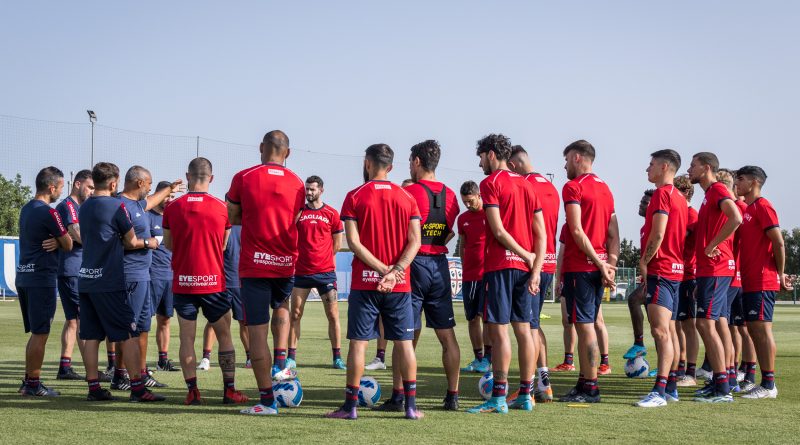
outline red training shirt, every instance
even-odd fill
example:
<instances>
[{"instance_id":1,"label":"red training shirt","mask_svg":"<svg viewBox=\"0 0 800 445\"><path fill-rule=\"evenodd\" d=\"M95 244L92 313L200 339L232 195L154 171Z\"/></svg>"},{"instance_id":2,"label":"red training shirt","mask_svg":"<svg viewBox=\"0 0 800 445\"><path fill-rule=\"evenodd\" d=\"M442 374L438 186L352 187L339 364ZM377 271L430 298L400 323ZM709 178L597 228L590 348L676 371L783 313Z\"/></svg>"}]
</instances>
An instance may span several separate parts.
<instances>
[{"instance_id":1,"label":"red training shirt","mask_svg":"<svg viewBox=\"0 0 800 445\"><path fill-rule=\"evenodd\" d=\"M190 192L171 202L164 210L162 225L164 229L169 230L172 240L172 258L171 263L173 272L172 291L176 294L211 294L226 290L224 267L225 231L231 228L225 203L210 194L202 192Z\"/></svg>"},{"instance_id":2,"label":"red training shirt","mask_svg":"<svg viewBox=\"0 0 800 445\"><path fill-rule=\"evenodd\" d=\"M314 209L306 205L297 223L298 235L298 257L295 271L295 275L302 276L335 271L333 244L333 235L342 233L344 229L338 211L326 203L318 209Z\"/></svg>"},{"instance_id":3,"label":"red training shirt","mask_svg":"<svg viewBox=\"0 0 800 445\"><path fill-rule=\"evenodd\" d=\"M457 223L458 233L462 238L463 245L462 272L464 281L481 281L483 274L486 234L486 220L485 213L482 209L477 211L473 211L467 210L458 217Z\"/></svg>"},{"instance_id":4,"label":"red training shirt","mask_svg":"<svg viewBox=\"0 0 800 445\"><path fill-rule=\"evenodd\" d=\"M416 203L413 197L397 185L385 180L372 180L346 194L341 215L343 220L356 220L361 244L377 258L385 264L392 265L398 261L408 242L408 230L411 219L422 219ZM352 276L351 289L357 290L376 291L382 271L375 271L367 267L355 254L352 263ZM410 292L410 266L405 269L405 278L398 281L392 292Z\"/></svg>"},{"instance_id":5,"label":"red training shirt","mask_svg":"<svg viewBox=\"0 0 800 445\"><path fill-rule=\"evenodd\" d=\"M642 248L646 249L652 227L655 214L663 214L667 216L667 223L661 245L656 253L647 265L647 275L655 275L669 280L679 282L684 278L684 269L683 252L685 240L688 215L688 205L686 199L673 184L667 184L656 189L647 208L643 233L643 241Z\"/></svg>"},{"instance_id":6,"label":"red training shirt","mask_svg":"<svg viewBox=\"0 0 800 445\"><path fill-rule=\"evenodd\" d=\"M740 242L741 242L739 230L734 232L733 243L733 250L735 265L735 274L730 286L736 288L741 288L742 286L741 270L740 265ZM736 199L734 201L742 217L746 211L747 205L744 200Z\"/></svg>"},{"instance_id":7,"label":"red training shirt","mask_svg":"<svg viewBox=\"0 0 800 445\"><path fill-rule=\"evenodd\" d=\"M556 269L557 256L556 247L556 234L560 204L559 194L554 185L546 178L538 173L530 173L524 176L533 186L536 195L540 203L542 208L546 234L547 234L546 253L542 269L543 273L554 273Z\"/></svg>"},{"instance_id":8,"label":"red training shirt","mask_svg":"<svg viewBox=\"0 0 800 445\"><path fill-rule=\"evenodd\" d=\"M733 239L732 235L717 246L721 254L715 257L708 257L705 253L705 249L727 221L727 218L721 208L722 202L733 198L725 185L720 182L714 182L706 191L703 202L698 213L698 220L695 232L696 277L733 277L735 273L735 261L733 255Z\"/></svg>"},{"instance_id":9,"label":"red training shirt","mask_svg":"<svg viewBox=\"0 0 800 445\"><path fill-rule=\"evenodd\" d=\"M588 173L579 176L565 184L562 191L562 198L566 209L568 205L579 205L581 209L581 225L596 253L603 262L609 260L606 246L609 223L614 212L614 199L608 185L593 173ZM589 272L598 270L597 266L580 250L571 233L565 236L565 247L563 272Z\"/></svg>"},{"instance_id":10,"label":"red training shirt","mask_svg":"<svg viewBox=\"0 0 800 445\"><path fill-rule=\"evenodd\" d=\"M532 185L521 176L507 170L497 170L480 182L480 191L484 205L484 209L491 207L499 208L502 225L523 249L530 252L534 249L533 214L542 210ZM505 248L494 236L487 221L486 228L486 250L484 262L484 273L513 268L529 272L528 266L524 260L513 252Z\"/></svg>"},{"instance_id":11,"label":"red training shirt","mask_svg":"<svg viewBox=\"0 0 800 445\"><path fill-rule=\"evenodd\" d=\"M242 170L233 177L226 199L232 203L241 205L242 215L241 253L239 265L240 278L288 278L294 275L298 252L298 239L296 221L298 213L303 209L305 200L305 189L304 182L290 170L278 164L268 163Z\"/></svg>"},{"instance_id":12,"label":"red training shirt","mask_svg":"<svg viewBox=\"0 0 800 445\"><path fill-rule=\"evenodd\" d=\"M697 221L697 211L691 207L688 207L687 220L687 231L684 243L683 257L684 263L684 275L683 280L686 281L695 279L696 258L695 249L695 233Z\"/></svg>"},{"instance_id":13,"label":"red training shirt","mask_svg":"<svg viewBox=\"0 0 800 445\"><path fill-rule=\"evenodd\" d=\"M421 216L422 232L423 238L425 235L425 227L430 211L429 197L422 184L430 189L435 194L439 194L444 187L446 196L445 209L447 231L452 232L455 225L455 221L459 214L459 205L455 193L441 182L421 180L404 188L416 201ZM436 255L449 253L447 246L429 245L422 244L419 250L418 254Z\"/></svg>"},{"instance_id":14,"label":"red training shirt","mask_svg":"<svg viewBox=\"0 0 800 445\"><path fill-rule=\"evenodd\" d=\"M760 197L748 206L743 216L743 223L739 229L741 240L741 267L743 292L774 291L781 290L771 241L765 233L770 229L780 227L776 211L772 205L767 199Z\"/></svg>"}]
</instances>

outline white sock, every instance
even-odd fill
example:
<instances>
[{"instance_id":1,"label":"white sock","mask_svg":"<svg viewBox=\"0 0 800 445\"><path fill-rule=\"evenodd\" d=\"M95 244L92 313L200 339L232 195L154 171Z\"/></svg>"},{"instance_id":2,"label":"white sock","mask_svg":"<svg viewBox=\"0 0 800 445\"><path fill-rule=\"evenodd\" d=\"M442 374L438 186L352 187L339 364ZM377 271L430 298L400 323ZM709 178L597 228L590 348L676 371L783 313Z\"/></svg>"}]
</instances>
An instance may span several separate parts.
<instances>
[{"instance_id":1,"label":"white sock","mask_svg":"<svg viewBox=\"0 0 800 445\"><path fill-rule=\"evenodd\" d=\"M537 385L540 390L543 390L547 388L547 386L543 384L543 380L546 378L549 384L549 371L548 367L542 367L537 369L538 381Z\"/></svg>"}]
</instances>

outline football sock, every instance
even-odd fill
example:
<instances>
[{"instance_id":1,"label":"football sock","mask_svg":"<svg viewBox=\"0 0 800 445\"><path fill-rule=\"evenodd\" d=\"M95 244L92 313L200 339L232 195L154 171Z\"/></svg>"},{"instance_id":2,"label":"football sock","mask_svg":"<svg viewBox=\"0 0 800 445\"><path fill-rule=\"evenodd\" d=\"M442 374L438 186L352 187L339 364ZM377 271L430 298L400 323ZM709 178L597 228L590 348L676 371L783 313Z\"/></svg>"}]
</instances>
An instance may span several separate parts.
<instances>
[{"instance_id":1,"label":"football sock","mask_svg":"<svg viewBox=\"0 0 800 445\"><path fill-rule=\"evenodd\" d=\"M686 361L680 359L677 372L677 376L682 376L686 375Z\"/></svg>"},{"instance_id":2,"label":"football sock","mask_svg":"<svg viewBox=\"0 0 800 445\"><path fill-rule=\"evenodd\" d=\"M583 386L583 392L589 395L596 395L599 391L598 381L595 377L595 379L585 379Z\"/></svg>"},{"instance_id":3,"label":"football sock","mask_svg":"<svg viewBox=\"0 0 800 445\"><path fill-rule=\"evenodd\" d=\"M142 377L133 379L130 380L131 388L131 393L134 395L138 395L136 396L143 394L145 391L145 387L141 378Z\"/></svg>"},{"instance_id":4,"label":"football sock","mask_svg":"<svg viewBox=\"0 0 800 445\"><path fill-rule=\"evenodd\" d=\"M676 370L671 370L669 373L666 387L666 391L672 393L676 391L677 391L677 385L678 371Z\"/></svg>"},{"instance_id":5,"label":"football sock","mask_svg":"<svg viewBox=\"0 0 800 445\"><path fill-rule=\"evenodd\" d=\"M690 363L692 362L688 363L687 362L686 375L687 375L693 378L697 377L696 376L696 363Z\"/></svg>"},{"instance_id":6,"label":"football sock","mask_svg":"<svg viewBox=\"0 0 800 445\"><path fill-rule=\"evenodd\" d=\"M550 385L549 374L549 369L546 367L542 367L537 369L538 377L538 386L540 389L544 389Z\"/></svg>"},{"instance_id":7,"label":"football sock","mask_svg":"<svg viewBox=\"0 0 800 445\"><path fill-rule=\"evenodd\" d=\"M601 354L601 365L609 365L609 355L607 354Z\"/></svg>"},{"instance_id":8,"label":"football sock","mask_svg":"<svg viewBox=\"0 0 800 445\"><path fill-rule=\"evenodd\" d=\"M276 348L273 350L274 360L274 366L281 370L283 370L286 366L287 350L280 348Z\"/></svg>"},{"instance_id":9,"label":"football sock","mask_svg":"<svg viewBox=\"0 0 800 445\"><path fill-rule=\"evenodd\" d=\"M345 392L345 402L342 408L345 411L350 411L356 408L358 399L359 386L346 385Z\"/></svg>"},{"instance_id":10,"label":"football sock","mask_svg":"<svg viewBox=\"0 0 800 445\"><path fill-rule=\"evenodd\" d=\"M771 390L775 388L774 375L774 371L761 370L762 375L761 386L766 389Z\"/></svg>"},{"instance_id":11,"label":"football sock","mask_svg":"<svg viewBox=\"0 0 800 445\"><path fill-rule=\"evenodd\" d=\"M333 361L334 360L341 359L341 348L332 348Z\"/></svg>"},{"instance_id":12,"label":"football sock","mask_svg":"<svg viewBox=\"0 0 800 445\"><path fill-rule=\"evenodd\" d=\"M701 367L704 371L711 372L712 370L711 366L706 356L704 359L703 363Z\"/></svg>"},{"instance_id":13,"label":"football sock","mask_svg":"<svg viewBox=\"0 0 800 445\"><path fill-rule=\"evenodd\" d=\"M714 385L715 391L717 395L727 395L730 391L730 386L728 376L726 371L722 373L714 373Z\"/></svg>"},{"instance_id":14,"label":"football sock","mask_svg":"<svg viewBox=\"0 0 800 445\"><path fill-rule=\"evenodd\" d=\"M519 395L530 395L532 387L532 381L528 380L521 380L520 382L519 391Z\"/></svg>"},{"instance_id":15,"label":"football sock","mask_svg":"<svg viewBox=\"0 0 800 445\"><path fill-rule=\"evenodd\" d=\"M756 363L754 362L746 362L746 371L744 380L749 382L751 383L755 383L756 367L757 369Z\"/></svg>"},{"instance_id":16,"label":"football sock","mask_svg":"<svg viewBox=\"0 0 800 445\"><path fill-rule=\"evenodd\" d=\"M127 373L127 370L124 368L115 368L115 373L114 377L120 379L124 379Z\"/></svg>"},{"instance_id":17,"label":"football sock","mask_svg":"<svg viewBox=\"0 0 800 445\"><path fill-rule=\"evenodd\" d=\"M564 363L569 365L573 365L574 363L574 354L571 352L566 352L564 358Z\"/></svg>"},{"instance_id":18,"label":"football sock","mask_svg":"<svg viewBox=\"0 0 800 445\"><path fill-rule=\"evenodd\" d=\"M656 377L654 386L651 392L656 392L663 398L665 397L667 382L668 384L668 377L666 376L660 375Z\"/></svg>"},{"instance_id":19,"label":"football sock","mask_svg":"<svg viewBox=\"0 0 800 445\"><path fill-rule=\"evenodd\" d=\"M376 358L378 358L381 362L385 362L385 349L378 349L376 354Z\"/></svg>"},{"instance_id":20,"label":"football sock","mask_svg":"<svg viewBox=\"0 0 800 445\"><path fill-rule=\"evenodd\" d=\"M477 349L473 349L474 355L476 361L481 361L483 358L483 348L475 348Z\"/></svg>"},{"instance_id":21,"label":"football sock","mask_svg":"<svg viewBox=\"0 0 800 445\"><path fill-rule=\"evenodd\" d=\"M185 379L186 385L188 390L190 391L198 388L197 383L197 378L195 377L191 377L193 378L189 378Z\"/></svg>"},{"instance_id":22,"label":"football sock","mask_svg":"<svg viewBox=\"0 0 800 445\"><path fill-rule=\"evenodd\" d=\"M406 381L404 379L403 384L405 399L405 405L406 409L410 409L417 410L416 401L416 390L417 384L416 380L412 380Z\"/></svg>"},{"instance_id":23,"label":"football sock","mask_svg":"<svg viewBox=\"0 0 800 445\"><path fill-rule=\"evenodd\" d=\"M738 385L737 378L737 372L735 367L729 367L727 373L728 373L729 385L732 388Z\"/></svg>"},{"instance_id":24,"label":"football sock","mask_svg":"<svg viewBox=\"0 0 800 445\"><path fill-rule=\"evenodd\" d=\"M505 397L507 393L507 381L499 381L495 380L493 385L492 392L492 398L501 397Z\"/></svg>"},{"instance_id":25,"label":"football sock","mask_svg":"<svg viewBox=\"0 0 800 445\"><path fill-rule=\"evenodd\" d=\"M635 335L634 338L634 345L644 347L643 338L645 337L642 335Z\"/></svg>"},{"instance_id":26,"label":"football sock","mask_svg":"<svg viewBox=\"0 0 800 445\"><path fill-rule=\"evenodd\" d=\"M260 402L261 405L269 407L274 404L274 396L271 384L268 388L259 388Z\"/></svg>"},{"instance_id":27,"label":"football sock","mask_svg":"<svg viewBox=\"0 0 800 445\"><path fill-rule=\"evenodd\" d=\"M211 360L210 359L211 353L212 351L209 349L204 349L202 358Z\"/></svg>"},{"instance_id":28,"label":"football sock","mask_svg":"<svg viewBox=\"0 0 800 445\"><path fill-rule=\"evenodd\" d=\"M235 391L235 379L233 378L223 378L223 381L225 390L228 390Z\"/></svg>"},{"instance_id":29,"label":"football sock","mask_svg":"<svg viewBox=\"0 0 800 445\"><path fill-rule=\"evenodd\" d=\"M391 398L391 403L398 404L402 404L404 400L404 389L402 388L396 389L398 388L393 388Z\"/></svg>"},{"instance_id":30,"label":"football sock","mask_svg":"<svg viewBox=\"0 0 800 445\"><path fill-rule=\"evenodd\" d=\"M89 379L91 380L87 380L89 392L95 392L100 390L101 388L100 384L98 379Z\"/></svg>"},{"instance_id":31,"label":"football sock","mask_svg":"<svg viewBox=\"0 0 800 445\"><path fill-rule=\"evenodd\" d=\"M159 359L159 363L163 363L167 361L168 359L168 352L166 351L159 351L158 355Z\"/></svg>"},{"instance_id":32,"label":"football sock","mask_svg":"<svg viewBox=\"0 0 800 445\"><path fill-rule=\"evenodd\" d=\"M116 353L112 351L113 352L107 352L107 356L108 366L109 368L114 367L116 358Z\"/></svg>"},{"instance_id":33,"label":"football sock","mask_svg":"<svg viewBox=\"0 0 800 445\"><path fill-rule=\"evenodd\" d=\"M71 368L71 358L66 356L62 356L61 355L60 360L59 372L61 372L70 368Z\"/></svg>"},{"instance_id":34,"label":"football sock","mask_svg":"<svg viewBox=\"0 0 800 445\"><path fill-rule=\"evenodd\" d=\"M296 353L297 349L295 348L288 348L287 358L294 360L296 360Z\"/></svg>"}]
</instances>

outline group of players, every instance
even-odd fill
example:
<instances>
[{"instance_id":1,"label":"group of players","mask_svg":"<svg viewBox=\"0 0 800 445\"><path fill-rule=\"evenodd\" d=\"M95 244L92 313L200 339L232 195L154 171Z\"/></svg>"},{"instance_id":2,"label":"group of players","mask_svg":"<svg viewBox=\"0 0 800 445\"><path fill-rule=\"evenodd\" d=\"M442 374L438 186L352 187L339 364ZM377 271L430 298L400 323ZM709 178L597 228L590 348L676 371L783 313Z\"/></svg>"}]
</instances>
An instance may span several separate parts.
<instances>
[{"instance_id":1,"label":"group of players","mask_svg":"<svg viewBox=\"0 0 800 445\"><path fill-rule=\"evenodd\" d=\"M180 367L187 385L186 405L203 404L195 369L208 369L210 346L204 337L204 357L199 366L194 352L197 315L201 309L219 343L219 363L224 379L223 403L246 404L249 398L234 387L236 356L230 329L232 308L259 390L259 403L240 412L255 415L278 414L271 382L296 378L296 351L304 305L311 289L317 289L326 307L334 368L346 370L345 402L325 417L356 420L358 393L369 340L393 341L393 393L377 410L402 412L411 420L424 416L416 405L416 344L422 325L422 312L442 346L442 360L448 384L443 409L458 410L460 352L456 336L446 245L458 231L462 258L464 306L475 358L463 371L493 371L492 397L468 413L507 412L509 408L532 410L536 401L552 401L544 333L538 328L543 296L556 281L568 322L577 339L580 374L576 386L558 400L569 402L600 402L597 374L609 372L607 350L599 364L598 336L608 348L599 308L604 288L614 286L619 249L619 233L612 194L605 182L592 173L595 147L581 139L563 149L568 180L561 193L566 214L558 256L555 245L560 198L552 183L534 170L525 150L496 133L477 141L479 165L487 176L479 185L467 180L459 191L467 211L460 215L456 194L435 178L441 150L437 141L428 140L412 146L409 158L411 183L402 187L388 181L395 154L387 144L374 144L366 149L363 166L364 184L347 194L340 214L321 200L323 180L315 175L303 181L284 165L290 153L288 136L277 129L266 134L260 145L261 163L235 174L224 202L207 193L214 178L210 160L192 159L186 175L189 192L173 200L183 181L161 182L150 196L152 177L142 166L129 168L119 195L120 169L104 161L75 176L70 196L53 209L64 185L63 174L55 167L44 168L36 177L36 195L20 212L20 263L17 284L26 332L32 333L26 349L26 373L20 393L33 396L59 395L40 381L41 366L59 291L66 316L59 378L77 379L69 358L76 330L86 370L90 401L114 399L99 383L111 379L111 389L131 391L130 401L149 402L165 400L148 388L161 386L146 368L147 335L153 314L157 315L158 370L178 370L168 358L169 320L174 308L180 328ZM649 320L659 355L659 370L671 370L668 376L657 375L654 388L638 406L661 406L678 395L673 386L680 356L674 321L680 308L697 306L696 326L703 338L714 377L696 400L711 402L730 401L728 379L732 363L720 340L718 318L731 309L726 292L738 266L733 256L733 234L739 226L744 316L762 372L762 383L747 393L754 398L776 397L771 319L775 290L790 287L783 272L783 243L774 210L759 194L767 175L758 167L744 167L736 173L737 190L749 206L739 211L729 190L715 181L719 162L711 152L694 155L688 177L707 191L695 225L690 226L687 199L673 185L681 160L672 149L652 153L647 179L657 186L646 212L640 267ZM335 259L344 232L353 257L347 328L349 347L346 364L340 354ZM697 254L697 291L684 291L681 282L690 280L686 234L694 235ZM508 324L517 339L520 374L519 390L509 395L508 382L512 352ZM98 371L98 348L106 340L111 376ZM384 361L385 345L368 368ZM268 352L268 333L273 335L273 355Z\"/></svg>"}]
</instances>

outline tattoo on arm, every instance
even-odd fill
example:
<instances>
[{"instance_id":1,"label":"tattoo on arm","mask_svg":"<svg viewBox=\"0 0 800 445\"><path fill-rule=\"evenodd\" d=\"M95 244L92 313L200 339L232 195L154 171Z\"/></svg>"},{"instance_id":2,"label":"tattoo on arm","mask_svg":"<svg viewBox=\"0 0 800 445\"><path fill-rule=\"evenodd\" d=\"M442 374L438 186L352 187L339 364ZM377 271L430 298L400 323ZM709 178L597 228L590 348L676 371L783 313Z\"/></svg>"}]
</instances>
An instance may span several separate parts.
<instances>
[{"instance_id":1,"label":"tattoo on arm","mask_svg":"<svg viewBox=\"0 0 800 445\"><path fill-rule=\"evenodd\" d=\"M648 242L646 248L644 259L648 262L655 256L657 249L653 242Z\"/></svg>"}]
</instances>

